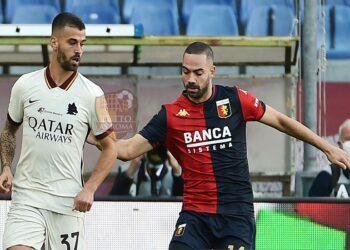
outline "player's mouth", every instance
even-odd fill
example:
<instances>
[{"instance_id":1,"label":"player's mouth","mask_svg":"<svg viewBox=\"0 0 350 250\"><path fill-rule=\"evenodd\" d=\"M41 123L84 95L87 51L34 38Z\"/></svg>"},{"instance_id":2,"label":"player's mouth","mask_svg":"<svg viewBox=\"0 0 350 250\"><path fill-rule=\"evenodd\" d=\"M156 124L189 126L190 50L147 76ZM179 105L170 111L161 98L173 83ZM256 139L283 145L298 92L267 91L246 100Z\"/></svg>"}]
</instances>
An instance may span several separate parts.
<instances>
[{"instance_id":1,"label":"player's mouth","mask_svg":"<svg viewBox=\"0 0 350 250\"><path fill-rule=\"evenodd\" d=\"M198 93L199 92L199 88L193 87L188 87L187 86L186 91L191 94L192 93Z\"/></svg>"},{"instance_id":2,"label":"player's mouth","mask_svg":"<svg viewBox=\"0 0 350 250\"><path fill-rule=\"evenodd\" d=\"M71 60L76 64L79 64L80 62L80 56L74 56L74 58L73 56Z\"/></svg>"},{"instance_id":3,"label":"player's mouth","mask_svg":"<svg viewBox=\"0 0 350 250\"><path fill-rule=\"evenodd\" d=\"M200 90L196 89L187 89L187 92L191 94L192 93L196 93Z\"/></svg>"}]
</instances>

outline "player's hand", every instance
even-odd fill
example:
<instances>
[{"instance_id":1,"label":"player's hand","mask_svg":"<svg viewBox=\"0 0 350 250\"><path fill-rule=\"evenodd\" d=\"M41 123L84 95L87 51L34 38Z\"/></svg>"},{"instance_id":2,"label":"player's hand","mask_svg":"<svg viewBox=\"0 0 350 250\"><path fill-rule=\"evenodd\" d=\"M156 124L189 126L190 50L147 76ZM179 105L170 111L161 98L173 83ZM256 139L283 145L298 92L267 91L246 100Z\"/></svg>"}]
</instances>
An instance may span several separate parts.
<instances>
[{"instance_id":1,"label":"player's hand","mask_svg":"<svg viewBox=\"0 0 350 250\"><path fill-rule=\"evenodd\" d=\"M91 211L90 210L91 208L93 203L94 197L94 192L91 191L86 188L83 188L77 195L74 199L74 203L73 208L74 211L85 212Z\"/></svg>"},{"instance_id":2,"label":"player's hand","mask_svg":"<svg viewBox=\"0 0 350 250\"><path fill-rule=\"evenodd\" d=\"M168 160L169 164L171 167L173 172L176 176L180 176L182 172L182 169L180 165L173 155L169 152L171 151L167 151Z\"/></svg>"},{"instance_id":3,"label":"player's hand","mask_svg":"<svg viewBox=\"0 0 350 250\"><path fill-rule=\"evenodd\" d=\"M13 177L10 167L6 166L5 166L0 176L0 193L7 193L11 191L12 187L12 183Z\"/></svg>"},{"instance_id":4,"label":"player's hand","mask_svg":"<svg viewBox=\"0 0 350 250\"><path fill-rule=\"evenodd\" d=\"M343 150L335 146L332 146L332 149L327 153L326 154L329 161L334 164L341 168L346 169L350 169L350 155L348 154Z\"/></svg>"}]
</instances>

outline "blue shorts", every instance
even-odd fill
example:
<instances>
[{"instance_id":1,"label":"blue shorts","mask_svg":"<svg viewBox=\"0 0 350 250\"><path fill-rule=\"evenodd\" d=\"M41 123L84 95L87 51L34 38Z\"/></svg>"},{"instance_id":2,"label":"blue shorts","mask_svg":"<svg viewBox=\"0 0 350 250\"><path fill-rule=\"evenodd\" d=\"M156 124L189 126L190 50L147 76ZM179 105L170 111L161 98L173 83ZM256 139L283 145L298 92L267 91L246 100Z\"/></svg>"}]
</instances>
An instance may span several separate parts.
<instances>
[{"instance_id":1,"label":"blue shorts","mask_svg":"<svg viewBox=\"0 0 350 250\"><path fill-rule=\"evenodd\" d=\"M180 242L194 249L239 249L243 246L245 250L249 250L254 248L255 232L255 221L254 216L244 215L237 216L231 215L200 213L189 211L182 211L176 224L176 228L171 241L170 247L172 243Z\"/></svg>"}]
</instances>

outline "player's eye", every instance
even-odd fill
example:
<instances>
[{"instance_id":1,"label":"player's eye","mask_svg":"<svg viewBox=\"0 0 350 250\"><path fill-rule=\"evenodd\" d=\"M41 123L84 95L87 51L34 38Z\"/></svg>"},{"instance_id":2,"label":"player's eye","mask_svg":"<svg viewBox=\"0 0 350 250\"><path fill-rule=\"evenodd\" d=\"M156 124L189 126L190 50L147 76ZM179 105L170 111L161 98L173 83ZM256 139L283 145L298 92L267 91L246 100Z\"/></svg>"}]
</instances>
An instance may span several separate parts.
<instances>
[{"instance_id":1,"label":"player's eye","mask_svg":"<svg viewBox=\"0 0 350 250\"><path fill-rule=\"evenodd\" d=\"M202 71L197 71L194 73L198 76L204 75L202 74L205 72Z\"/></svg>"},{"instance_id":2,"label":"player's eye","mask_svg":"<svg viewBox=\"0 0 350 250\"><path fill-rule=\"evenodd\" d=\"M188 74L189 72L189 70L183 68L182 71L183 74Z\"/></svg>"}]
</instances>

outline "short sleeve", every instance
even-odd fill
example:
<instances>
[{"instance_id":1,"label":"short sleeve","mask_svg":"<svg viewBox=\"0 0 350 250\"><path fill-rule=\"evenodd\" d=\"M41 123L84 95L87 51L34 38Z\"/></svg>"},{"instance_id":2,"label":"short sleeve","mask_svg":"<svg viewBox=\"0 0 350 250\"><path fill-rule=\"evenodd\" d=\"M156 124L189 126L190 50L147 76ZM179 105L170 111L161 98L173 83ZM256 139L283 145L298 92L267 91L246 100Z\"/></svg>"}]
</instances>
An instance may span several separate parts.
<instances>
[{"instance_id":1,"label":"short sleeve","mask_svg":"<svg viewBox=\"0 0 350 250\"><path fill-rule=\"evenodd\" d=\"M261 119L265 112L266 107L265 104L256 97L250 93L237 87L237 91L242 109L243 116L245 121L257 121Z\"/></svg>"},{"instance_id":2,"label":"short sleeve","mask_svg":"<svg viewBox=\"0 0 350 250\"><path fill-rule=\"evenodd\" d=\"M161 144L165 146L166 136L166 129L167 125L166 116L166 110L164 106L162 106L161 110L155 115L153 117L139 133L142 136L148 140L153 146L154 147Z\"/></svg>"},{"instance_id":3,"label":"short sleeve","mask_svg":"<svg viewBox=\"0 0 350 250\"><path fill-rule=\"evenodd\" d=\"M8 120L12 123L16 125L20 125L22 123L24 114L24 99L23 92L24 94L23 88L22 90L23 86L21 83L20 78L14 85L13 87L12 87L10 100L8 110Z\"/></svg>"},{"instance_id":4,"label":"short sleeve","mask_svg":"<svg viewBox=\"0 0 350 250\"><path fill-rule=\"evenodd\" d=\"M98 94L93 101L94 105L93 109L91 113L90 124L90 126L94 135L95 135L97 139L102 139L114 131L112 122L108 111L108 107L107 102L104 95L103 96L103 92L100 88L99 90L100 90Z\"/></svg>"}]
</instances>

